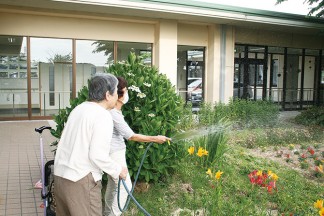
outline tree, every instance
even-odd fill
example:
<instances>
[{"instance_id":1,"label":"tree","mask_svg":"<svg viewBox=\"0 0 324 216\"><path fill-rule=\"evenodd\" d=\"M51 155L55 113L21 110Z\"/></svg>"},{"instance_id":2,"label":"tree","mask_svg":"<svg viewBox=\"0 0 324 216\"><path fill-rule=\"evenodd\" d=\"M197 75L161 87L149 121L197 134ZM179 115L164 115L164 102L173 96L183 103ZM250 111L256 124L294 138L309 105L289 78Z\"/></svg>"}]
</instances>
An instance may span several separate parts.
<instances>
[{"instance_id":1,"label":"tree","mask_svg":"<svg viewBox=\"0 0 324 216\"><path fill-rule=\"evenodd\" d=\"M324 18L324 0L305 0L304 3L306 3L310 5L311 7L310 12L309 10L308 16L313 16L311 15L315 14L315 17L322 18ZM288 0L277 0L277 3L275 4L279 4Z\"/></svg>"},{"instance_id":2,"label":"tree","mask_svg":"<svg viewBox=\"0 0 324 216\"><path fill-rule=\"evenodd\" d=\"M96 45L96 47L93 51L93 53L97 53L104 52L104 55L107 56L107 64L111 65L114 61L113 50L114 52L114 43L110 41L106 41L98 40L100 41L96 41L91 45Z\"/></svg>"},{"instance_id":3,"label":"tree","mask_svg":"<svg viewBox=\"0 0 324 216\"><path fill-rule=\"evenodd\" d=\"M72 54L70 53L65 55L60 54L56 54L52 57L47 60L51 63L71 63L72 61Z\"/></svg>"}]
</instances>

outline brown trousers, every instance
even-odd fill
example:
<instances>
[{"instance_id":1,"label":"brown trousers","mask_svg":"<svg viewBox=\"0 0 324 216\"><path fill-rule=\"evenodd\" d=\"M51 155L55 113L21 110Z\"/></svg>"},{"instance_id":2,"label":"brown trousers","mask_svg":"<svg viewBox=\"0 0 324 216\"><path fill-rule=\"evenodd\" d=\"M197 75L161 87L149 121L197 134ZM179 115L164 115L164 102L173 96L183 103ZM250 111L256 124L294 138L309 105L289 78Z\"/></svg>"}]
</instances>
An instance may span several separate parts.
<instances>
[{"instance_id":1,"label":"brown trousers","mask_svg":"<svg viewBox=\"0 0 324 216\"><path fill-rule=\"evenodd\" d=\"M56 216L102 216L101 188L102 188L101 181L95 182L91 173L88 174L88 175L76 182L71 181L54 175L55 188L54 186L54 192L56 203Z\"/></svg>"}]
</instances>

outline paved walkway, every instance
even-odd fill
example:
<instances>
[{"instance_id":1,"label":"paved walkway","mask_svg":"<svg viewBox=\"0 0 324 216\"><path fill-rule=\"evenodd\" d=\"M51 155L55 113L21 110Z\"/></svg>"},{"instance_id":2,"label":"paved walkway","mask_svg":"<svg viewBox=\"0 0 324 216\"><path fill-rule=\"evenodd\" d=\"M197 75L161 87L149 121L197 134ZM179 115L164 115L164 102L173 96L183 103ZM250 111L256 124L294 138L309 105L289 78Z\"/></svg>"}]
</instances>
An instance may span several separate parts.
<instances>
[{"instance_id":1,"label":"paved walkway","mask_svg":"<svg viewBox=\"0 0 324 216\"><path fill-rule=\"evenodd\" d=\"M43 209L39 207L42 203L41 194L41 189L32 189L36 182L41 179L39 135L33 130L44 125L49 126L52 121L22 121L20 122L0 122L0 216L19 215L24 215L28 216L35 215L43 215ZM45 162L53 159L53 154L51 151L49 144L55 140L48 130L43 131L43 137Z\"/></svg>"}]
</instances>

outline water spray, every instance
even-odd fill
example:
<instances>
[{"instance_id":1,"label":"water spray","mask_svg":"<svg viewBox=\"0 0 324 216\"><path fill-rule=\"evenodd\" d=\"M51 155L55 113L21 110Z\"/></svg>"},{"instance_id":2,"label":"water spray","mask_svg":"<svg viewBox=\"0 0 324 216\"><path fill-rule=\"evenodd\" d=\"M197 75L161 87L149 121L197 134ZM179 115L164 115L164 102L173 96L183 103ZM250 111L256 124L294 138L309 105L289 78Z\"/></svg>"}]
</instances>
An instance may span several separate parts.
<instances>
[{"instance_id":1,"label":"water spray","mask_svg":"<svg viewBox=\"0 0 324 216\"><path fill-rule=\"evenodd\" d=\"M140 171L144 162L144 160L149 149L153 144L154 143L150 143L146 148L142 158L131 190L128 188L124 179L119 179L118 184L118 191L117 196L119 211L124 212L128 209L130 201L130 199L132 199L139 209L147 216L151 216L146 209L141 206L138 202L133 195L133 192L137 182ZM185 132L179 133L172 137L171 140L173 143L186 140L190 140L213 133L218 132L216 131L224 130L224 126L209 126L208 128L206 127L194 130L190 130ZM122 183L124 187L128 194L128 196L125 204L123 208L121 207L120 202L120 184ZM168 141L168 145L171 145L170 141Z\"/></svg>"}]
</instances>

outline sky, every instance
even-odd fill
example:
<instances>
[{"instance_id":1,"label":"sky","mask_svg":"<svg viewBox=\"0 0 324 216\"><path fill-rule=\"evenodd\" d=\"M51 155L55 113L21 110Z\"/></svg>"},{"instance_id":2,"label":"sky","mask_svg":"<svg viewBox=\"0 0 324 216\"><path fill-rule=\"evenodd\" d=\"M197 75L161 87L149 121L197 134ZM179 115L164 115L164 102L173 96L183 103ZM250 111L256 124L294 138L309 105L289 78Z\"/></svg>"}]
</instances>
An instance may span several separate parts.
<instances>
[{"instance_id":1,"label":"sky","mask_svg":"<svg viewBox=\"0 0 324 216\"><path fill-rule=\"evenodd\" d=\"M294 14L307 15L307 14L309 10L309 6L306 2L304 5L304 0L289 0L282 3L278 5L274 5L276 4L276 0L196 0L194 1L199 1L212 3L219 4L235 6L242 7L258 9L265 10L280 12L282 12Z\"/></svg>"}]
</instances>

